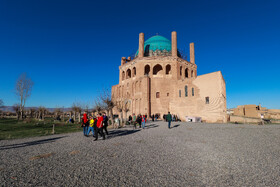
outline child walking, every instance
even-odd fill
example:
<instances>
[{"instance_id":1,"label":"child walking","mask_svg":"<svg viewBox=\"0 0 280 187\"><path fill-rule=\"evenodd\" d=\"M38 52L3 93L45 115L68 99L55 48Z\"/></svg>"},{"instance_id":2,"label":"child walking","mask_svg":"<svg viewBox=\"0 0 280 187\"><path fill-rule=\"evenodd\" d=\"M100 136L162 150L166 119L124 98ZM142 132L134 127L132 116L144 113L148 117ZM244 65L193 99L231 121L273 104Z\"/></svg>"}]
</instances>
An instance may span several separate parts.
<instances>
[{"instance_id":1,"label":"child walking","mask_svg":"<svg viewBox=\"0 0 280 187\"><path fill-rule=\"evenodd\" d=\"M94 138L94 126L93 128L94 124L94 120L92 116L90 116L89 126L87 134L88 137L89 134L91 130Z\"/></svg>"}]
</instances>

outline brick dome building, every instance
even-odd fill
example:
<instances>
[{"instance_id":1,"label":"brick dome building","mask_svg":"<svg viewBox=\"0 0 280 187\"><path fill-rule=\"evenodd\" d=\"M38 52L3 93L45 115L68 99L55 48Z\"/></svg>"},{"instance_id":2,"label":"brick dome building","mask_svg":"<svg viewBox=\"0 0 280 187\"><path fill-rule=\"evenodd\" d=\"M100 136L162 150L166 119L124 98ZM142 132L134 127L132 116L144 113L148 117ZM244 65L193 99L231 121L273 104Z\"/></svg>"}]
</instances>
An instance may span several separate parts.
<instances>
[{"instance_id":1,"label":"brick dome building","mask_svg":"<svg viewBox=\"0 0 280 187\"><path fill-rule=\"evenodd\" d=\"M139 48L135 55L134 59L122 57L119 69L119 84L112 87L112 99L116 104L113 110L115 114L121 114L125 116L133 114L146 114L149 116L153 114L159 114L161 117L169 112L176 115L182 120L186 120L186 116L199 117L204 121L209 122L226 122L226 93L225 82L220 71L197 76L197 65L195 64L194 43L190 43L190 61L183 59L181 54L177 49L177 32L172 32L171 37L171 41L164 37L157 35L150 38L144 42L144 33L139 33Z\"/></svg>"}]
</instances>

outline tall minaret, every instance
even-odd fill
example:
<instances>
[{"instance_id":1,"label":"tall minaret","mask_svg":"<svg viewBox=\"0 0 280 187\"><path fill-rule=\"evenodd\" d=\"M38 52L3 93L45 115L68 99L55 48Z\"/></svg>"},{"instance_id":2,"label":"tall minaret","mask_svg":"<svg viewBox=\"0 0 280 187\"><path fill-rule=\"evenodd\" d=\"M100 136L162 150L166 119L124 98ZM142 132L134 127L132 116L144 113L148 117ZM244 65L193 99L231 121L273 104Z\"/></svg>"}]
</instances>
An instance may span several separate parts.
<instances>
[{"instance_id":1,"label":"tall minaret","mask_svg":"<svg viewBox=\"0 0 280 187\"><path fill-rule=\"evenodd\" d=\"M139 46L138 53L138 57L144 57L144 33L140 33L139 36Z\"/></svg>"},{"instance_id":2,"label":"tall minaret","mask_svg":"<svg viewBox=\"0 0 280 187\"><path fill-rule=\"evenodd\" d=\"M172 55L173 57L177 57L177 33L178 32L174 31L171 33L172 47Z\"/></svg>"},{"instance_id":3,"label":"tall minaret","mask_svg":"<svg viewBox=\"0 0 280 187\"><path fill-rule=\"evenodd\" d=\"M194 43L190 43L190 62L194 64L195 64L195 56L194 47Z\"/></svg>"}]
</instances>

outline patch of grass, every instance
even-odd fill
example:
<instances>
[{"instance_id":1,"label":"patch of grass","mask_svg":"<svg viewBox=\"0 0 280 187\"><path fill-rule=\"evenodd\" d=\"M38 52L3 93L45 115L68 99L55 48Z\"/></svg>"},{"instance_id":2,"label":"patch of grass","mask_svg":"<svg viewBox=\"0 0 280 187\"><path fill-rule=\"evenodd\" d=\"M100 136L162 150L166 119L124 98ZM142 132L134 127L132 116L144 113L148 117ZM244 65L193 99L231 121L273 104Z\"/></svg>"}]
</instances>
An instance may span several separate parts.
<instances>
[{"instance_id":1,"label":"patch of grass","mask_svg":"<svg viewBox=\"0 0 280 187\"><path fill-rule=\"evenodd\" d=\"M54 120L49 118L44 120L45 121L39 121L34 119L23 121L19 121L16 119L7 119L3 118L5 119L0 119L0 140L9 139L14 139L21 138L38 136L51 135L54 122L53 123ZM68 124L61 122L56 122L55 125L55 134L68 133L73 132L82 131L81 125L79 124Z\"/></svg>"}]
</instances>

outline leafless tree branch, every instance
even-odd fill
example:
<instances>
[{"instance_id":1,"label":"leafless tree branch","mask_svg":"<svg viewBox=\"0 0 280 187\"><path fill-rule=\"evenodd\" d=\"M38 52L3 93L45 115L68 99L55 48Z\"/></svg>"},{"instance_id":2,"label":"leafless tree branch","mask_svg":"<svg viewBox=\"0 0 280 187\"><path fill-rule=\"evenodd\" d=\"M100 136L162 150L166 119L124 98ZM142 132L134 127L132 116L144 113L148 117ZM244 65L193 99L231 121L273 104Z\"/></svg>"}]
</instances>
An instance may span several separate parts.
<instances>
[{"instance_id":1,"label":"leafless tree branch","mask_svg":"<svg viewBox=\"0 0 280 187\"><path fill-rule=\"evenodd\" d=\"M24 73L20 75L16 83L15 88L16 95L19 97L20 101L20 119L23 119L23 112L27 98L31 95L31 91L34 83L33 82L30 78L27 77L26 73Z\"/></svg>"}]
</instances>

